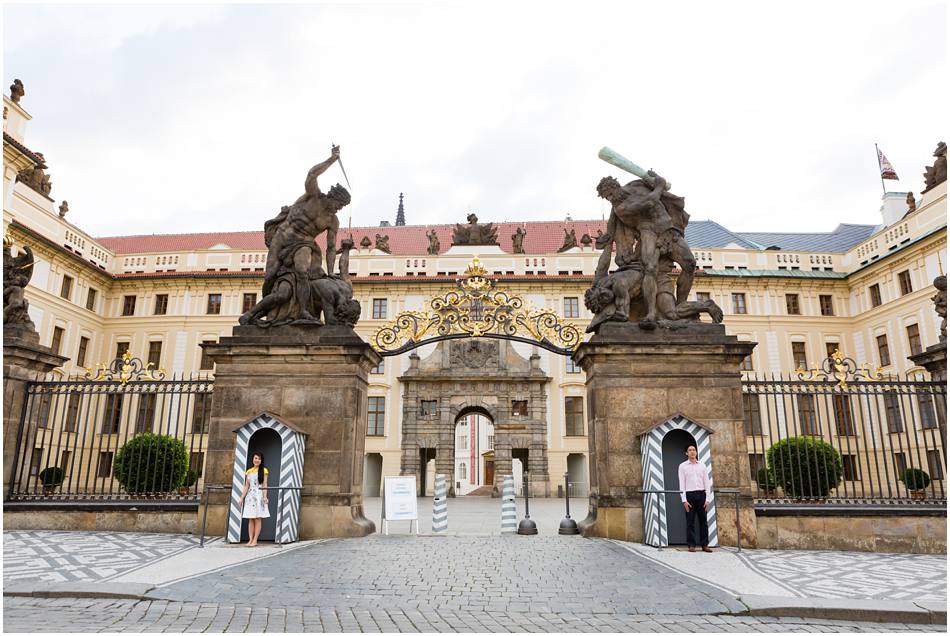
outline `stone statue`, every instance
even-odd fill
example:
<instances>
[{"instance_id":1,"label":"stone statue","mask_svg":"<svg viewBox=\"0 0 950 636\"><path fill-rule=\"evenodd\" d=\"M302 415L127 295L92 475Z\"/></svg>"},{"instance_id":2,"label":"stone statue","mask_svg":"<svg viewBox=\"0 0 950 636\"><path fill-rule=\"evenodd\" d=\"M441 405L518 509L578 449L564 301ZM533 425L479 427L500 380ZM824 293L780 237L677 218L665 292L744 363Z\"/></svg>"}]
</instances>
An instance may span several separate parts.
<instances>
[{"instance_id":1,"label":"stone statue","mask_svg":"<svg viewBox=\"0 0 950 636\"><path fill-rule=\"evenodd\" d=\"M5 237L4 244L3 275L3 301L4 305L3 324L12 326L17 325L35 332L35 326L28 313L29 303L25 297L24 290L32 277L34 262L33 252L29 246L23 246L23 254L16 255L15 247L11 252L11 244Z\"/></svg>"},{"instance_id":2,"label":"stone statue","mask_svg":"<svg viewBox=\"0 0 950 636\"><path fill-rule=\"evenodd\" d=\"M52 186L50 177L46 174L42 165L36 165L31 168L24 169L17 174L17 181L21 182L37 192L49 196Z\"/></svg>"},{"instance_id":3,"label":"stone statue","mask_svg":"<svg viewBox=\"0 0 950 636\"><path fill-rule=\"evenodd\" d=\"M933 165L925 168L924 179L925 177L925 191L947 180L947 147L945 142L940 141L933 155L936 159Z\"/></svg>"},{"instance_id":4,"label":"stone statue","mask_svg":"<svg viewBox=\"0 0 950 636\"><path fill-rule=\"evenodd\" d=\"M642 269L642 294L645 305L645 311L639 321L642 329L656 328L658 316L657 301L659 290L659 263L665 257L678 264L681 270L676 283L675 305L686 303L692 285L695 261L692 251L686 242L684 236L689 217L684 208L684 199L668 193L666 180L650 170L642 179L633 181L623 186L613 177L604 177L597 186L597 193L612 204L607 230L598 240L597 247L603 250L595 274L594 287L606 277L612 255L611 246L616 248L616 263L621 270L638 263Z\"/></svg>"},{"instance_id":5,"label":"stone statue","mask_svg":"<svg viewBox=\"0 0 950 636\"><path fill-rule=\"evenodd\" d=\"M935 278L934 282L937 292L932 298L935 311L941 319L940 330L940 341L945 343L947 331L947 300L946 296L947 284L947 280L945 275L941 275Z\"/></svg>"},{"instance_id":6,"label":"stone statue","mask_svg":"<svg viewBox=\"0 0 950 636\"><path fill-rule=\"evenodd\" d=\"M59 207L59 217L64 218L69 210L68 202L64 199Z\"/></svg>"},{"instance_id":7,"label":"stone statue","mask_svg":"<svg viewBox=\"0 0 950 636\"><path fill-rule=\"evenodd\" d=\"M564 230L565 234L562 246L559 248L558 252L564 252L577 246L577 240L575 231L572 227L569 231L565 228Z\"/></svg>"},{"instance_id":8,"label":"stone statue","mask_svg":"<svg viewBox=\"0 0 950 636\"><path fill-rule=\"evenodd\" d=\"M483 224L479 224L477 216L473 213L467 216L468 225L464 226L460 224L456 224L453 234L452 245L497 245L497 230L492 223Z\"/></svg>"},{"instance_id":9,"label":"stone statue","mask_svg":"<svg viewBox=\"0 0 950 636\"><path fill-rule=\"evenodd\" d=\"M584 233L581 238L580 242L585 248L589 248L593 243L593 238L588 233Z\"/></svg>"},{"instance_id":10,"label":"stone statue","mask_svg":"<svg viewBox=\"0 0 950 636\"><path fill-rule=\"evenodd\" d=\"M520 254L525 253L523 245L524 239L527 233L523 227L518 227L512 237L512 243L513 253Z\"/></svg>"},{"instance_id":11,"label":"stone statue","mask_svg":"<svg viewBox=\"0 0 950 636\"><path fill-rule=\"evenodd\" d=\"M906 214L910 214L916 210L916 203L915 198L912 192L908 192L905 200L908 207L908 210Z\"/></svg>"},{"instance_id":12,"label":"stone statue","mask_svg":"<svg viewBox=\"0 0 950 636\"><path fill-rule=\"evenodd\" d=\"M370 238L368 236L364 236L360 241L360 245L362 249L367 249L371 247L372 246L372 242Z\"/></svg>"},{"instance_id":13,"label":"stone statue","mask_svg":"<svg viewBox=\"0 0 950 636\"><path fill-rule=\"evenodd\" d=\"M428 255L438 255L440 251L440 242L436 231L433 229L425 235L428 237L429 244L427 250Z\"/></svg>"},{"instance_id":14,"label":"stone statue","mask_svg":"<svg viewBox=\"0 0 950 636\"><path fill-rule=\"evenodd\" d=\"M381 235L377 233L376 236L375 247L376 249L386 253L391 253L389 243L389 239L388 235Z\"/></svg>"},{"instance_id":15,"label":"stone statue","mask_svg":"<svg viewBox=\"0 0 950 636\"><path fill-rule=\"evenodd\" d=\"M11 100L18 105L21 99L25 94L25 91L23 83L20 79L14 79L13 83L10 87L10 94Z\"/></svg>"},{"instance_id":16,"label":"stone statue","mask_svg":"<svg viewBox=\"0 0 950 636\"><path fill-rule=\"evenodd\" d=\"M283 206L279 215L265 223L265 243L268 247L262 295L267 298L278 278L288 270L297 278L295 295L300 314L298 318L302 320L317 320L310 312L310 277L320 270L320 250L315 241L317 236L326 231L326 275L333 275L333 268L336 257L336 235L339 225L337 213L351 201L347 190L338 184L332 186L326 195L319 189L317 180L340 156L340 146L334 146L328 159L310 169L305 180L305 192L290 206Z\"/></svg>"},{"instance_id":17,"label":"stone statue","mask_svg":"<svg viewBox=\"0 0 950 636\"><path fill-rule=\"evenodd\" d=\"M487 367L496 367L498 362L499 348L497 341L474 339L467 339L460 341L450 342L450 362L453 367L483 369Z\"/></svg>"}]
</instances>

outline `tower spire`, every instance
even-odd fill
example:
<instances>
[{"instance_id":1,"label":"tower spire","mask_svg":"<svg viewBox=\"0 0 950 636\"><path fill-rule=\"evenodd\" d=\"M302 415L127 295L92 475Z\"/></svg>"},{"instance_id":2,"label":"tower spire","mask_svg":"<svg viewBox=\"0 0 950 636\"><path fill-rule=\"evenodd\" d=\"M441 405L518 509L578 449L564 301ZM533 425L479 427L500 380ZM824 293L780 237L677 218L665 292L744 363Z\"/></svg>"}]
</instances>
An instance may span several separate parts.
<instances>
[{"instance_id":1,"label":"tower spire","mask_svg":"<svg viewBox=\"0 0 950 636\"><path fill-rule=\"evenodd\" d=\"M406 225L405 214L403 202L403 193L399 193L399 202L395 224L397 226L402 226Z\"/></svg>"}]
</instances>

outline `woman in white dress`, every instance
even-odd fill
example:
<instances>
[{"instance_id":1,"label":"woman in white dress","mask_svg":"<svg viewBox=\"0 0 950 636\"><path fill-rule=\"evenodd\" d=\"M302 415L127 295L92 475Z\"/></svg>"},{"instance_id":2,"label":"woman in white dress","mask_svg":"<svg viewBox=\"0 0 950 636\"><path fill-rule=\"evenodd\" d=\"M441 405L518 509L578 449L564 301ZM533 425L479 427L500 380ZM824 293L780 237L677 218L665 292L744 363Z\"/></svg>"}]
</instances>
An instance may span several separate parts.
<instances>
[{"instance_id":1,"label":"woman in white dress","mask_svg":"<svg viewBox=\"0 0 950 636\"><path fill-rule=\"evenodd\" d=\"M246 471L243 491L239 501L242 508L242 517L248 520L248 528L249 538L248 547L253 547L257 545L257 541L262 529L262 519L269 517L267 489L268 470L263 464L263 453L255 452L252 457L253 466Z\"/></svg>"}]
</instances>

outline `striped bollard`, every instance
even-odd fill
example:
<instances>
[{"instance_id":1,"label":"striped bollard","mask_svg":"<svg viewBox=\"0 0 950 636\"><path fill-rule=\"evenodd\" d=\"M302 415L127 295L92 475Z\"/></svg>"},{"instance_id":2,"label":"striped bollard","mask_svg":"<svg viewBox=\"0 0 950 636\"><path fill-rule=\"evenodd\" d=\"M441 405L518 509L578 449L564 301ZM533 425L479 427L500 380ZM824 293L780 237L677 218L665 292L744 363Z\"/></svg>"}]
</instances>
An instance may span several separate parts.
<instances>
[{"instance_id":1,"label":"striped bollard","mask_svg":"<svg viewBox=\"0 0 950 636\"><path fill-rule=\"evenodd\" d=\"M505 475L503 479L502 511L501 530L502 534L511 533L515 533L517 529L517 512L516 508L514 480L512 475Z\"/></svg>"},{"instance_id":2,"label":"striped bollard","mask_svg":"<svg viewBox=\"0 0 950 636\"><path fill-rule=\"evenodd\" d=\"M435 474L432 520L432 533L447 532L448 523L447 518L447 495L446 476L443 474Z\"/></svg>"}]
</instances>

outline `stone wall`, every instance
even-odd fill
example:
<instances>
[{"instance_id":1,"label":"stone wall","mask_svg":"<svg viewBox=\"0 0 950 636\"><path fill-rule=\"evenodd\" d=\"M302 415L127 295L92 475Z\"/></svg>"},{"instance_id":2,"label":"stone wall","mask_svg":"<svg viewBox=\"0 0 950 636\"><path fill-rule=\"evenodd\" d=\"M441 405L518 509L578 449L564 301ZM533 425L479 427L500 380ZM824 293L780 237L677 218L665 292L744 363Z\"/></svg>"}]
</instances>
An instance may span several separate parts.
<instances>
[{"instance_id":1,"label":"stone wall","mask_svg":"<svg viewBox=\"0 0 950 636\"><path fill-rule=\"evenodd\" d=\"M194 509L186 510L97 510L25 509L23 510L3 510L3 524L5 530L24 530L31 529L85 531L107 531L197 534L200 530Z\"/></svg>"},{"instance_id":2,"label":"stone wall","mask_svg":"<svg viewBox=\"0 0 950 636\"><path fill-rule=\"evenodd\" d=\"M798 514L794 515L772 516L759 514L757 518L757 538L756 547L766 549L846 550L851 551L947 554L947 516L911 516L890 514L877 516L833 515L811 516Z\"/></svg>"}]
</instances>

